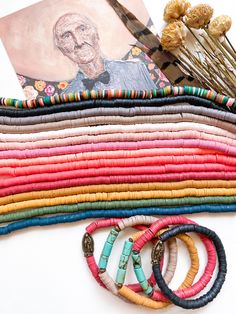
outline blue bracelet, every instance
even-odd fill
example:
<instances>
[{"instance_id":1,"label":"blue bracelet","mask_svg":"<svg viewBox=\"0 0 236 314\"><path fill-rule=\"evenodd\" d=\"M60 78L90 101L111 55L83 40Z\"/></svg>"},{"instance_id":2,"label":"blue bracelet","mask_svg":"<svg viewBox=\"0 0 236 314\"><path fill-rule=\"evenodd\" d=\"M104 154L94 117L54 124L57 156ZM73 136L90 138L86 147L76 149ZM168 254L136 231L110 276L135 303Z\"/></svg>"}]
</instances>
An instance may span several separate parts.
<instances>
[{"instance_id":1,"label":"blue bracelet","mask_svg":"<svg viewBox=\"0 0 236 314\"><path fill-rule=\"evenodd\" d=\"M105 202L103 207L105 212L111 211L110 212L113 218L118 216L114 216L114 212L123 213L118 215L119 216L127 217L129 216L142 214L147 215L179 215L199 213L205 212L212 213L236 212L236 204L212 204L188 205L168 207L141 207L137 208L123 207L119 207L119 201L115 202ZM58 209L53 216L54 218L58 214L65 214L64 204L59 206L43 207L37 208L33 211L19 211L17 214L17 218L15 218L15 212L13 213L4 214L0 215L0 223L6 223L18 220L23 220L38 216L49 215L51 214L51 209L54 207ZM102 210L96 207L98 205L95 203L91 203L90 206L91 217L89 216L84 219L93 217L91 218L107 217L106 214L102 215L99 214ZM89 212L82 210L82 203L77 203L75 204L67 205L67 213L74 213ZM128 211L128 213L124 215L123 212L124 212Z\"/></svg>"},{"instance_id":2,"label":"blue bracelet","mask_svg":"<svg viewBox=\"0 0 236 314\"><path fill-rule=\"evenodd\" d=\"M158 207L148 208L126 209L118 210L92 210L84 212L78 212L70 214L55 215L50 217L40 217L22 220L17 222L12 222L7 225L0 227L0 235L4 235L9 234L15 231L36 226L45 226L57 224L75 222L90 218L115 217L130 217L136 215L162 215L185 214L205 212L236 212L236 204L229 205L206 205L184 206L180 208L175 208L171 207L167 208Z\"/></svg>"}]
</instances>

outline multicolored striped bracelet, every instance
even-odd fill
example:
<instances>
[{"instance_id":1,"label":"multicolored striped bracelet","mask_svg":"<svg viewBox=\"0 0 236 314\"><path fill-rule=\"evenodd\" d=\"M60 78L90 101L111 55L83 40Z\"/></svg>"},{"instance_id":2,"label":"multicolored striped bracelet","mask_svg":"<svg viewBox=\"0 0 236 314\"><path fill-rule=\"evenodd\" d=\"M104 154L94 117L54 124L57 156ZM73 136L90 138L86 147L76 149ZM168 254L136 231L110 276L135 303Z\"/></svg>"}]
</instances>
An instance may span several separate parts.
<instances>
[{"instance_id":1,"label":"multicolored striped bracelet","mask_svg":"<svg viewBox=\"0 0 236 314\"><path fill-rule=\"evenodd\" d=\"M59 95L54 96L22 101L14 99L6 98L0 98L0 104L3 106L13 106L17 108L28 108L32 109L37 107L52 106L63 103L79 102L84 100L109 99L148 99L164 97L171 96L187 95L191 95L199 97L203 100L210 100L215 102L224 107L229 108L233 111L235 108L235 99L222 95L216 93L216 92L201 88L188 86L181 87L179 86L168 86L162 89L144 90L140 91L136 90L102 90L98 91L92 90L90 91L88 90L76 93L65 94Z\"/></svg>"}]
</instances>

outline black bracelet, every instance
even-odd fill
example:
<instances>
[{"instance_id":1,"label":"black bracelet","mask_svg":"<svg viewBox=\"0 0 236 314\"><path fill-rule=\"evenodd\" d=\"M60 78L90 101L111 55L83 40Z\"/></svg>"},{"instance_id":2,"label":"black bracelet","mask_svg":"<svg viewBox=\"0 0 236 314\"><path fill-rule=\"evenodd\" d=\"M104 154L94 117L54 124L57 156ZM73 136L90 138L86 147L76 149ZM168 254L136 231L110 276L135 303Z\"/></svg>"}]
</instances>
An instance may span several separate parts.
<instances>
[{"instance_id":1,"label":"black bracelet","mask_svg":"<svg viewBox=\"0 0 236 314\"><path fill-rule=\"evenodd\" d=\"M187 225L177 226L167 231L160 235L159 240L153 249L152 254L153 271L157 284L162 292L170 301L176 305L186 309L196 309L204 306L213 300L217 295L220 291L225 279L227 271L227 265L225 251L222 243L220 239L215 232L207 228L197 225L191 224ZM202 234L206 236L211 239L215 247L218 259L219 267L218 273L214 283L211 289L207 293L196 299L192 300L187 300L180 298L168 287L163 278L161 273L160 266L160 261L163 253L162 250L163 242L179 234L188 232L194 232Z\"/></svg>"}]
</instances>

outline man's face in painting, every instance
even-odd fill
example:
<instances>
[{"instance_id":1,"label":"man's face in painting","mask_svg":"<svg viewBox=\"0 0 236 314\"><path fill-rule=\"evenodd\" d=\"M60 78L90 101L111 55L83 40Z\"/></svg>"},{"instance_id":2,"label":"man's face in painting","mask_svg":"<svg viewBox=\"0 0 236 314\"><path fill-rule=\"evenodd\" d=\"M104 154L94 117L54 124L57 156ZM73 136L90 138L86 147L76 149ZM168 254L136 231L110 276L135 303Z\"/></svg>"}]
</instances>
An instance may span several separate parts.
<instances>
[{"instance_id":1,"label":"man's face in painting","mask_svg":"<svg viewBox=\"0 0 236 314\"><path fill-rule=\"evenodd\" d=\"M56 44L61 51L65 55L74 62L78 64L87 64L91 62L100 54L99 39L98 33L96 28L90 20L84 16L77 14L65 14L58 20L54 27L54 32L55 40Z\"/></svg>"}]
</instances>

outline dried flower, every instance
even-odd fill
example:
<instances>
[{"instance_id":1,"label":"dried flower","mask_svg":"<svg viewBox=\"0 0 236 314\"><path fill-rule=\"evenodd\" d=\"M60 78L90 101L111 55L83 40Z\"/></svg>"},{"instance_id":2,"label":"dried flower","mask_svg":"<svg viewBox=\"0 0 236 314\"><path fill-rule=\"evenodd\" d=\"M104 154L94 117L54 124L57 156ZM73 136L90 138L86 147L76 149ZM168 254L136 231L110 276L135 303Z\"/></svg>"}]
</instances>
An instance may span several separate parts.
<instances>
[{"instance_id":1,"label":"dried flower","mask_svg":"<svg viewBox=\"0 0 236 314\"><path fill-rule=\"evenodd\" d=\"M220 15L210 22L209 26L208 27L209 33L214 37L218 38L222 36L226 33L228 32L231 27L232 23L232 18L226 15Z\"/></svg>"},{"instance_id":2,"label":"dried flower","mask_svg":"<svg viewBox=\"0 0 236 314\"><path fill-rule=\"evenodd\" d=\"M169 24L163 29L161 39L161 44L164 50L171 51L172 51L179 48L179 47L183 45L186 37L186 34L184 30L184 25L181 21L177 21Z\"/></svg>"},{"instance_id":3,"label":"dried flower","mask_svg":"<svg viewBox=\"0 0 236 314\"><path fill-rule=\"evenodd\" d=\"M186 0L172 0L166 4L164 11L164 20L168 23L175 21L173 20L178 20L178 19L186 14L187 8L188 10L191 6L191 4Z\"/></svg>"},{"instance_id":4,"label":"dried flower","mask_svg":"<svg viewBox=\"0 0 236 314\"><path fill-rule=\"evenodd\" d=\"M190 8L186 15L186 23L189 27L197 29L202 28L208 24L213 15L213 8L207 4L200 4L191 8Z\"/></svg>"},{"instance_id":5,"label":"dried flower","mask_svg":"<svg viewBox=\"0 0 236 314\"><path fill-rule=\"evenodd\" d=\"M200 82L203 86L215 91L229 96L235 98L236 96L236 51L230 41L226 34L231 27L232 21L230 17L222 15L211 21L213 14L213 8L206 4L202 4L192 7L187 0L167 0L169 1L164 10L164 20L169 23L163 31L160 41L163 49L171 52L174 51L173 55L179 60L183 72L189 74ZM185 30L188 29L190 35L197 45L190 44L190 48L185 44L186 38ZM222 41L217 39L223 35ZM164 86L162 80L160 86ZM196 28L195 32L192 28Z\"/></svg>"}]
</instances>

